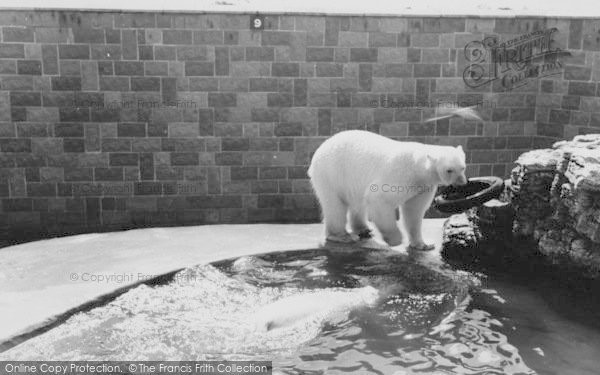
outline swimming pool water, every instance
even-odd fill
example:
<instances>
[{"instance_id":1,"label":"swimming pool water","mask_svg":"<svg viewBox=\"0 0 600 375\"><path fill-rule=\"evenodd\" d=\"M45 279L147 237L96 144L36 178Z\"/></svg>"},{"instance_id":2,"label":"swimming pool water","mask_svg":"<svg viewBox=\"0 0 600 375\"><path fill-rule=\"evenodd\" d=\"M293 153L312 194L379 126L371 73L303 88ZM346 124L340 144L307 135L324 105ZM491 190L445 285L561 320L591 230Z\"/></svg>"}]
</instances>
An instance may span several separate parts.
<instances>
[{"instance_id":1,"label":"swimming pool water","mask_svg":"<svg viewBox=\"0 0 600 375\"><path fill-rule=\"evenodd\" d=\"M401 253L381 251L315 250L266 254L223 261L182 270L168 284L136 287L103 306L74 315L63 324L0 354L0 359L67 360L169 360L248 359L273 361L275 373L298 374L496 374L597 374L595 363L600 356L600 331L593 321L596 306L588 297L582 313L577 295L551 287L506 277L479 277L443 266L418 263ZM547 295L555 296L555 302L548 302Z\"/></svg>"}]
</instances>

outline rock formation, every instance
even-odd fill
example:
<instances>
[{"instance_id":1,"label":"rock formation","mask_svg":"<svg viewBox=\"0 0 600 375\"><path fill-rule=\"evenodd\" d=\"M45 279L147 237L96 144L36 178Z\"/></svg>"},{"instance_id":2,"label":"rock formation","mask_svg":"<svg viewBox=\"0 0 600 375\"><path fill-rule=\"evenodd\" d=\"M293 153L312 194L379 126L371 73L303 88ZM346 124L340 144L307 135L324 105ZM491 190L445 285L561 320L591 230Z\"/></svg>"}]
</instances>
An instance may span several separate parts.
<instances>
[{"instance_id":1,"label":"rock formation","mask_svg":"<svg viewBox=\"0 0 600 375\"><path fill-rule=\"evenodd\" d=\"M556 142L551 149L536 150L522 154L516 161L517 166L512 172L508 194L515 210L514 232L516 236L531 236L538 245L538 250L551 261L568 267L572 266L582 270L589 276L596 277L600 276L600 134L578 135L571 141Z\"/></svg>"},{"instance_id":2,"label":"rock formation","mask_svg":"<svg viewBox=\"0 0 600 375\"><path fill-rule=\"evenodd\" d=\"M464 260L468 257L475 261L485 256L529 256L535 252L543 258L566 269L574 269L588 277L600 278L600 134L578 135L571 141L556 142L551 149L534 150L523 154L516 160L516 165L506 183L506 191L500 200L510 204L513 210L508 210L499 218L485 219L485 213L496 212L501 203L488 204L464 214L452 216L444 225L444 255L448 258Z\"/></svg>"}]
</instances>

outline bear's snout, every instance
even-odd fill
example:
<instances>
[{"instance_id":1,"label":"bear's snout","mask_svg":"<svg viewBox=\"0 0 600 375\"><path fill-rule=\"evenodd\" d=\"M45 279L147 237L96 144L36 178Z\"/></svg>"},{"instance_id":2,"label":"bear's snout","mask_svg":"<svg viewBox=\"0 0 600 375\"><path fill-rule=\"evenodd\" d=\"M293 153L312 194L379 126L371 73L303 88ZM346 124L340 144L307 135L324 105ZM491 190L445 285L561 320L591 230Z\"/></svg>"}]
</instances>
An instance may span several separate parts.
<instances>
[{"instance_id":1,"label":"bear's snout","mask_svg":"<svg viewBox=\"0 0 600 375\"><path fill-rule=\"evenodd\" d=\"M455 181L453 185L458 186L463 186L467 184L467 179L464 175L460 175Z\"/></svg>"}]
</instances>

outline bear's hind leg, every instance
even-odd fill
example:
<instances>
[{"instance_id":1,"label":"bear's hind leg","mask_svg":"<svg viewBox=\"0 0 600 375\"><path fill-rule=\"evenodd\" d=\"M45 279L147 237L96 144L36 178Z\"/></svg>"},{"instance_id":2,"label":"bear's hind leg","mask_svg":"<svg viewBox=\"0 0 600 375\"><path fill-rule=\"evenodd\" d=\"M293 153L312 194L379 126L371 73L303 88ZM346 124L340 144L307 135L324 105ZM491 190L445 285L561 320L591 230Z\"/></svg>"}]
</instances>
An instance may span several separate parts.
<instances>
[{"instance_id":1,"label":"bear's hind leg","mask_svg":"<svg viewBox=\"0 0 600 375\"><path fill-rule=\"evenodd\" d=\"M432 188L432 192L424 192L412 198L402 206L402 213L405 225L409 238L409 247L418 250L430 250L434 249L434 245L425 243L422 237L422 223L425 212L429 207L432 201L435 192Z\"/></svg>"},{"instance_id":2,"label":"bear's hind leg","mask_svg":"<svg viewBox=\"0 0 600 375\"><path fill-rule=\"evenodd\" d=\"M340 197L332 193L326 193L319 196L325 223L326 239L330 241L347 243L353 241L350 235L346 230L346 226L348 206Z\"/></svg>"},{"instance_id":3,"label":"bear's hind leg","mask_svg":"<svg viewBox=\"0 0 600 375\"><path fill-rule=\"evenodd\" d=\"M349 216L350 225L353 233L357 235L362 239L371 237L370 230L367 221L367 216L366 207L365 203L361 203L350 207Z\"/></svg>"},{"instance_id":4,"label":"bear's hind leg","mask_svg":"<svg viewBox=\"0 0 600 375\"><path fill-rule=\"evenodd\" d=\"M377 228L381 233L385 242L392 246L396 246L401 244L403 240L403 236L402 233L398 227L396 221L396 216L395 207L391 206L384 201L379 201L377 202L371 202L369 209L369 216Z\"/></svg>"}]
</instances>

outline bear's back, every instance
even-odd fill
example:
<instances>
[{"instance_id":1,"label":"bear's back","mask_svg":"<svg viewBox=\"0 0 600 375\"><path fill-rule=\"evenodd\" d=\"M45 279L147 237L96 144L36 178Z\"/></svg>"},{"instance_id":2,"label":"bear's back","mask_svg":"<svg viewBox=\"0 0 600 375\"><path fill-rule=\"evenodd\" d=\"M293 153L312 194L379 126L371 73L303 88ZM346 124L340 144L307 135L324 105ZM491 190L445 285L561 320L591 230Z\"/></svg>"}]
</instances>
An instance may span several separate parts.
<instances>
[{"instance_id":1,"label":"bear's back","mask_svg":"<svg viewBox=\"0 0 600 375\"><path fill-rule=\"evenodd\" d=\"M371 132L359 130L351 130L338 133L328 139L318 148L313 157L308 173L311 178L316 177L327 182L332 187L336 186L341 187L352 185L359 189L363 189L369 184L385 175L410 174L410 168L404 168L416 164L416 159L426 149L428 145L412 142L400 142Z\"/></svg>"},{"instance_id":2,"label":"bear's back","mask_svg":"<svg viewBox=\"0 0 600 375\"><path fill-rule=\"evenodd\" d=\"M427 149L430 145L423 144L415 142L407 142L397 141L378 134L367 131L359 130L350 130L338 133L326 140L320 148L327 154L333 158L338 165L342 165L349 162L353 165L362 164L366 162L375 166L379 163L388 163L394 160L406 158L411 158Z\"/></svg>"}]
</instances>

